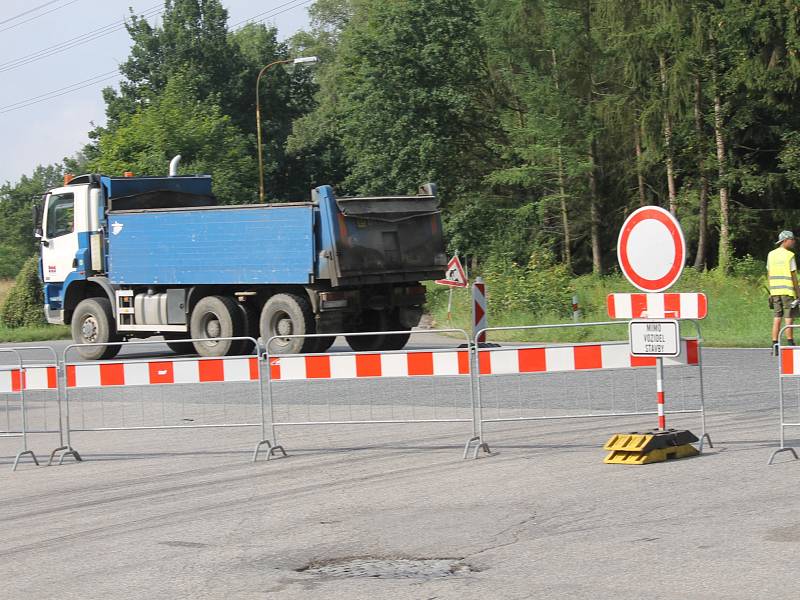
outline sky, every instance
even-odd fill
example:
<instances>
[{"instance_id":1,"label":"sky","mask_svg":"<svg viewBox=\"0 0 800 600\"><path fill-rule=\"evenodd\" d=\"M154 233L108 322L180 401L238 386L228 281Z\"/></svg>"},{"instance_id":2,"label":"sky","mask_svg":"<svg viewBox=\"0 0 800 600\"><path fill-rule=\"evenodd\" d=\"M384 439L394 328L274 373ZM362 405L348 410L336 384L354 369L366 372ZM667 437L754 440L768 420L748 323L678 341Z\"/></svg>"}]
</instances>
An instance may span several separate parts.
<instances>
[{"instance_id":1,"label":"sky","mask_svg":"<svg viewBox=\"0 0 800 600\"><path fill-rule=\"evenodd\" d=\"M131 41L122 24L131 7L137 15L148 15L150 23L159 23L164 0L0 0L0 159L0 183L15 182L24 174L30 174L37 165L57 163L76 152L88 141L87 133L93 126L105 124L104 104L101 94L103 87L117 84L120 75L113 73L127 57ZM251 19L276 26L281 40L308 26L307 10L312 0L221 0L229 14L229 26L239 26Z\"/></svg>"}]
</instances>

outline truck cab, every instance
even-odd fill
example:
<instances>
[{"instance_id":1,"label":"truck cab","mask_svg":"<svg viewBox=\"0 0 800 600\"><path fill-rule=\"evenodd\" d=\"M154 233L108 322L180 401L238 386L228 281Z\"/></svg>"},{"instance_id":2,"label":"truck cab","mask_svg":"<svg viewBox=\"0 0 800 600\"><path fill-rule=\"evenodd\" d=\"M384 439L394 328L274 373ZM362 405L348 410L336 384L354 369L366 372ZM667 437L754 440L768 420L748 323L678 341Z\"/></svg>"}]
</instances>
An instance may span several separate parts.
<instances>
[{"instance_id":1,"label":"truck cab","mask_svg":"<svg viewBox=\"0 0 800 600\"><path fill-rule=\"evenodd\" d=\"M44 311L49 323L69 324L76 344L96 344L80 350L85 359L113 358L119 348L105 343L162 334L174 352L216 356L246 353L251 343L221 339L245 336L270 341L270 353L322 352L332 344L335 336L300 339L279 336L375 332L373 336L348 336L349 345L359 351L402 348L422 314L426 291L421 282L443 277L446 260L435 184L426 184L417 195L355 198L337 198L331 186L316 187L307 201L279 204L218 206L209 176L117 177L89 174L71 179L44 195L37 231L41 246L41 272L44 285Z\"/></svg>"}]
</instances>

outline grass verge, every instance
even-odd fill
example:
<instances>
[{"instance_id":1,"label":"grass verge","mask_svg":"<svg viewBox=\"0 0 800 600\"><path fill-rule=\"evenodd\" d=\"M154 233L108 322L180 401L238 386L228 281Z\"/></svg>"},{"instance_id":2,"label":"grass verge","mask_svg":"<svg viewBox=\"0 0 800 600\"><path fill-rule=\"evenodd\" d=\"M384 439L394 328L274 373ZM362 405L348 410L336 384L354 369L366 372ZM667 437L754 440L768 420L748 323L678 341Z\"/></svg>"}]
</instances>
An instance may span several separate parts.
<instances>
[{"instance_id":1,"label":"grass verge","mask_svg":"<svg viewBox=\"0 0 800 600\"><path fill-rule=\"evenodd\" d=\"M50 325L36 327L8 328L0 325L0 343L15 343L57 340L70 338L70 330L68 326Z\"/></svg>"},{"instance_id":2,"label":"grass verge","mask_svg":"<svg viewBox=\"0 0 800 600\"><path fill-rule=\"evenodd\" d=\"M703 273L687 268L680 281L669 291L684 292L703 292L708 296L709 316L699 323L706 346L729 347L769 347L772 314L767 305L767 295L762 278L755 276L724 276L713 271ZM492 333L489 340L502 341L580 342L627 340L626 322L621 320L619 325L596 327L573 327L571 317L571 290L564 295L564 310L562 314L539 314L523 310L507 310L500 314L492 310L492 287L487 283L488 319L490 326L513 326L555 324L570 325L562 329L505 331ZM606 296L611 292L637 292L621 275L576 277L572 281L572 287L579 297L582 313L581 322L603 322L609 320L606 311ZM449 323L447 317L447 289L431 284L429 288L429 300L428 309L434 319L435 326L444 328L449 326L471 331L471 294L469 290L454 289L452 317ZM682 335L695 336L694 328L688 323L682 323Z\"/></svg>"}]
</instances>

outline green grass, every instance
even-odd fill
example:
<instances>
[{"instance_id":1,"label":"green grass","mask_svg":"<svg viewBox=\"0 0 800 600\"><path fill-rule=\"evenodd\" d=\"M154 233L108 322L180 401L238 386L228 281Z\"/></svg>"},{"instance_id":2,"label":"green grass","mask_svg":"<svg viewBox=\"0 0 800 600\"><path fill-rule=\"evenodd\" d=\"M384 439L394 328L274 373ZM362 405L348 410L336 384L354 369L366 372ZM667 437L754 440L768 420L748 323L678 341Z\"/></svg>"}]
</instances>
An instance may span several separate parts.
<instances>
[{"instance_id":1,"label":"green grass","mask_svg":"<svg viewBox=\"0 0 800 600\"><path fill-rule=\"evenodd\" d=\"M715 272L700 273L692 269L686 269L681 279L670 291L691 292L703 292L708 296L709 317L699 322L705 344L711 346L740 347L769 347L772 315L767 305L767 294L762 280L755 276L725 277ZM580 342L622 340L627 339L627 330L623 320L620 325L597 327L572 327L550 330L528 330L491 333L490 340L503 341ZM572 284L579 297L583 322L597 322L608 321L605 300L608 293L637 291L619 274L601 277L583 276L574 278ZM429 310L434 318L435 325L442 328L450 326L471 331L471 296L468 290L454 289L452 319L448 324L447 315L447 289L431 285L429 289ZM564 314L537 314L527 311L509 311L499 314L492 310L491 287L487 285L489 326L512 326L574 323L570 317L571 293L564 293ZM682 330L684 335L694 335L694 330L690 323L683 323Z\"/></svg>"},{"instance_id":2,"label":"green grass","mask_svg":"<svg viewBox=\"0 0 800 600\"><path fill-rule=\"evenodd\" d=\"M8 328L0 325L0 343L9 343L32 342L65 339L70 339L70 330L68 326L54 325L44 325L46 326L34 327Z\"/></svg>"}]
</instances>

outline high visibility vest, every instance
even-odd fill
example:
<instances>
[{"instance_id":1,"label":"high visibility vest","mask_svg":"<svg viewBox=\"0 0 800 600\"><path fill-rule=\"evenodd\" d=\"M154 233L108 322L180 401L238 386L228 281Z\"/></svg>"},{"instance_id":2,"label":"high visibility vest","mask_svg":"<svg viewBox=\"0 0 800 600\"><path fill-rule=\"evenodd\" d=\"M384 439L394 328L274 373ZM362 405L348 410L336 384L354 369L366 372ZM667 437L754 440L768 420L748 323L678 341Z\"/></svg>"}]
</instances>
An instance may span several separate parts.
<instances>
[{"instance_id":1,"label":"high visibility vest","mask_svg":"<svg viewBox=\"0 0 800 600\"><path fill-rule=\"evenodd\" d=\"M770 295L783 295L796 297L792 279L792 275L791 262L795 255L792 251L781 247L774 250L768 254L767 263L768 276Z\"/></svg>"}]
</instances>

